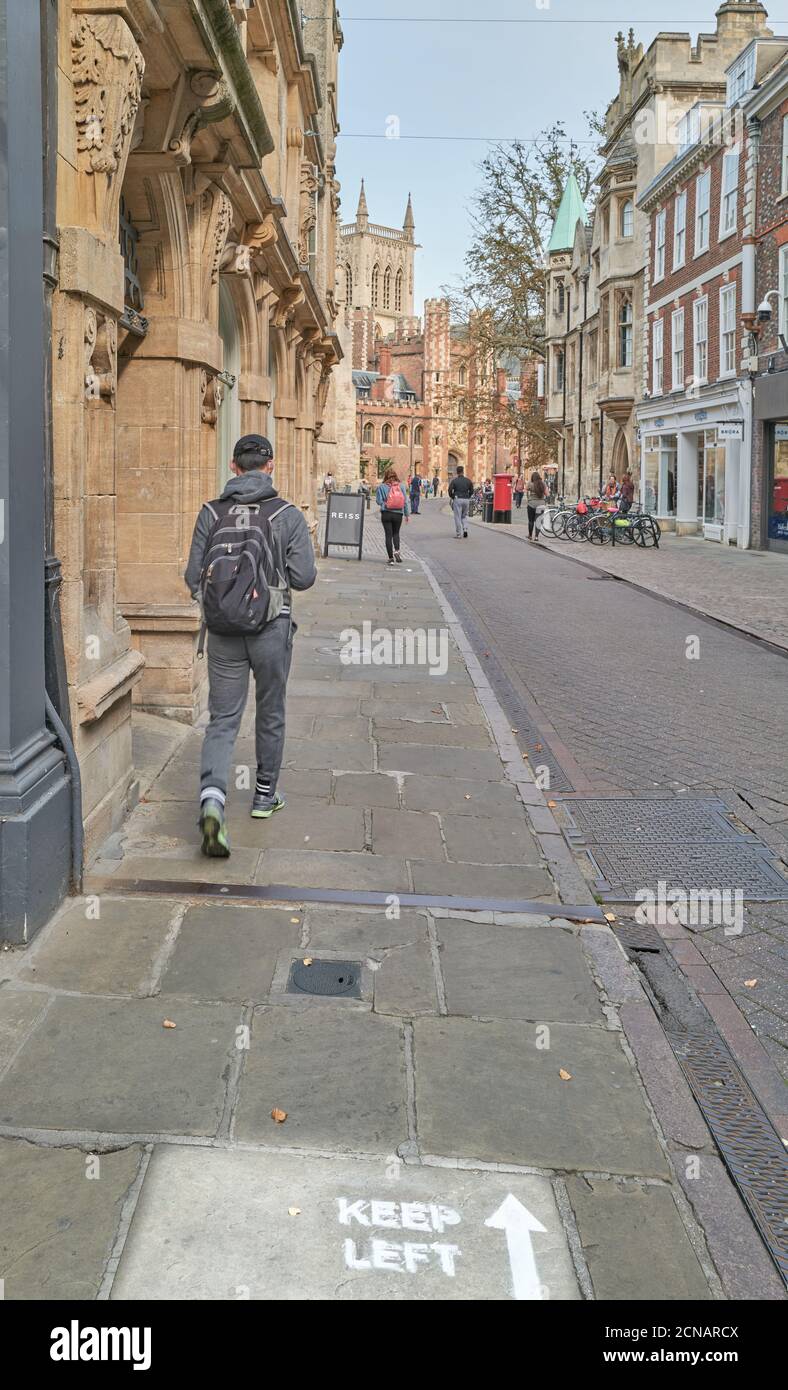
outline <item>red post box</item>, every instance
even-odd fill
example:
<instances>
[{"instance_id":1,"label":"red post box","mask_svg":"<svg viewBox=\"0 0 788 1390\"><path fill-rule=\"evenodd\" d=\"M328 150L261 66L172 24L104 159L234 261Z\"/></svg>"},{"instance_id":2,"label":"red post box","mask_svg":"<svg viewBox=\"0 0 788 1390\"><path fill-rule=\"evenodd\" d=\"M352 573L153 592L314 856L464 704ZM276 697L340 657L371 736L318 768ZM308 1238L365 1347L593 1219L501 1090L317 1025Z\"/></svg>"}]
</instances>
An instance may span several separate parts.
<instances>
[{"instance_id":1,"label":"red post box","mask_svg":"<svg viewBox=\"0 0 788 1390\"><path fill-rule=\"evenodd\" d=\"M511 524L512 514L513 478L510 473L501 473L494 476L493 523L502 524Z\"/></svg>"}]
</instances>

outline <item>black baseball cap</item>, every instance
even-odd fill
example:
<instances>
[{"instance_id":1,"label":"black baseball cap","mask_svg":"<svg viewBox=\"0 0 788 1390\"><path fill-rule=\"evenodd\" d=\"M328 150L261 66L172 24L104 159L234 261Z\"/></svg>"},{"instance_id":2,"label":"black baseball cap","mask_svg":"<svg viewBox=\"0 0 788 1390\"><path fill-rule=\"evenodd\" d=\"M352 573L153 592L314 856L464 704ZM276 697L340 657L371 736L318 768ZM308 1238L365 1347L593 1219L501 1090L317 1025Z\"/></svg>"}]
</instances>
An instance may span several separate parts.
<instances>
[{"instance_id":1,"label":"black baseball cap","mask_svg":"<svg viewBox=\"0 0 788 1390\"><path fill-rule=\"evenodd\" d=\"M272 445L266 437L255 434L251 434L242 437L237 442L233 451L233 458L237 459L240 455L252 454L259 455L269 460L274 457Z\"/></svg>"}]
</instances>

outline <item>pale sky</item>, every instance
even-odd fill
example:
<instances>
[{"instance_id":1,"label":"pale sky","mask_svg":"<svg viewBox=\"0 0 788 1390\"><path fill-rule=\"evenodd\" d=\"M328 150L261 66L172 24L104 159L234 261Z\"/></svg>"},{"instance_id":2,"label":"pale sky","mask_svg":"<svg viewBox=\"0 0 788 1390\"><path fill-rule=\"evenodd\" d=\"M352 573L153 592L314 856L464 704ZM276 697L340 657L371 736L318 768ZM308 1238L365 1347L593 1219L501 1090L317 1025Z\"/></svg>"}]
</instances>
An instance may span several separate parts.
<instances>
[{"instance_id":1,"label":"pale sky","mask_svg":"<svg viewBox=\"0 0 788 1390\"><path fill-rule=\"evenodd\" d=\"M381 0L340 0L340 18L345 36L340 72L340 124L337 163L342 189L342 221L354 220L361 177L365 177L371 222L401 226L409 190L413 196L417 241L416 308L459 276L469 236L468 204L487 145L480 137L528 139L556 120L564 120L569 136L586 138L583 110L603 110L618 91L615 34L632 26L637 40L647 46L660 29L696 34L715 31L715 0L518 0ZM767 1L771 27L780 33L788 30L788 0ZM399 118L401 139L386 139L387 120Z\"/></svg>"}]
</instances>

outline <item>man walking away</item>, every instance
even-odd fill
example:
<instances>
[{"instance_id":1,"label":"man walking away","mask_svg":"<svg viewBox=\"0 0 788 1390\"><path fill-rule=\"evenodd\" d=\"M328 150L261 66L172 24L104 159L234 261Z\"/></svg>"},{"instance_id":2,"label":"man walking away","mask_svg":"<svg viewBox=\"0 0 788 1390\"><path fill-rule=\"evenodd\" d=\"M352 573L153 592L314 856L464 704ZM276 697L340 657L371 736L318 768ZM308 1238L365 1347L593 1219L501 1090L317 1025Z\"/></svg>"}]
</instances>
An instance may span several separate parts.
<instances>
[{"instance_id":1,"label":"man walking away","mask_svg":"<svg viewBox=\"0 0 788 1390\"><path fill-rule=\"evenodd\" d=\"M285 701L295 627L291 614L291 590L307 590L316 580L315 556L304 515L298 508L280 498L272 483L273 451L267 438L249 434L236 443L231 464L234 475L218 500L204 504L197 518L185 578L189 591L201 604L204 626L208 631L209 723L202 749L200 789L200 824L203 854L224 859L230 855L225 809L230 763L247 696L250 670L254 673L256 692L256 781L251 810L252 818L266 819L286 804L277 791L285 737Z\"/></svg>"},{"instance_id":2,"label":"man walking away","mask_svg":"<svg viewBox=\"0 0 788 1390\"><path fill-rule=\"evenodd\" d=\"M439 497L440 493L440 476L436 473L433 478L432 482L433 490L433 494L435 498Z\"/></svg>"},{"instance_id":3,"label":"man walking away","mask_svg":"<svg viewBox=\"0 0 788 1390\"><path fill-rule=\"evenodd\" d=\"M472 480L465 476L463 465L458 465L456 474L449 483L448 494L452 502L455 525L455 538L468 538L467 526L469 503L474 491Z\"/></svg>"}]
</instances>

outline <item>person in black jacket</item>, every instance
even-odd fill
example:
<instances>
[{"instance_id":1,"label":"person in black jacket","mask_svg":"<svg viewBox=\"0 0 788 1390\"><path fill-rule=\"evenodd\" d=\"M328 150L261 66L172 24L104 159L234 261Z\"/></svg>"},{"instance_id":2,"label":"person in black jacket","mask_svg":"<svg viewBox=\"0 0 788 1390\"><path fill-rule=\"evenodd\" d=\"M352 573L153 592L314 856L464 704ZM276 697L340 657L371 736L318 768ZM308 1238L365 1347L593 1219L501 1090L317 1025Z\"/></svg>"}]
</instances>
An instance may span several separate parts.
<instances>
[{"instance_id":1,"label":"person in black jacket","mask_svg":"<svg viewBox=\"0 0 788 1390\"><path fill-rule=\"evenodd\" d=\"M465 476L463 466L458 465L456 474L449 484L448 493L452 503L455 525L455 538L468 538L467 522L470 499L473 495L474 487L471 479Z\"/></svg>"}]
</instances>

